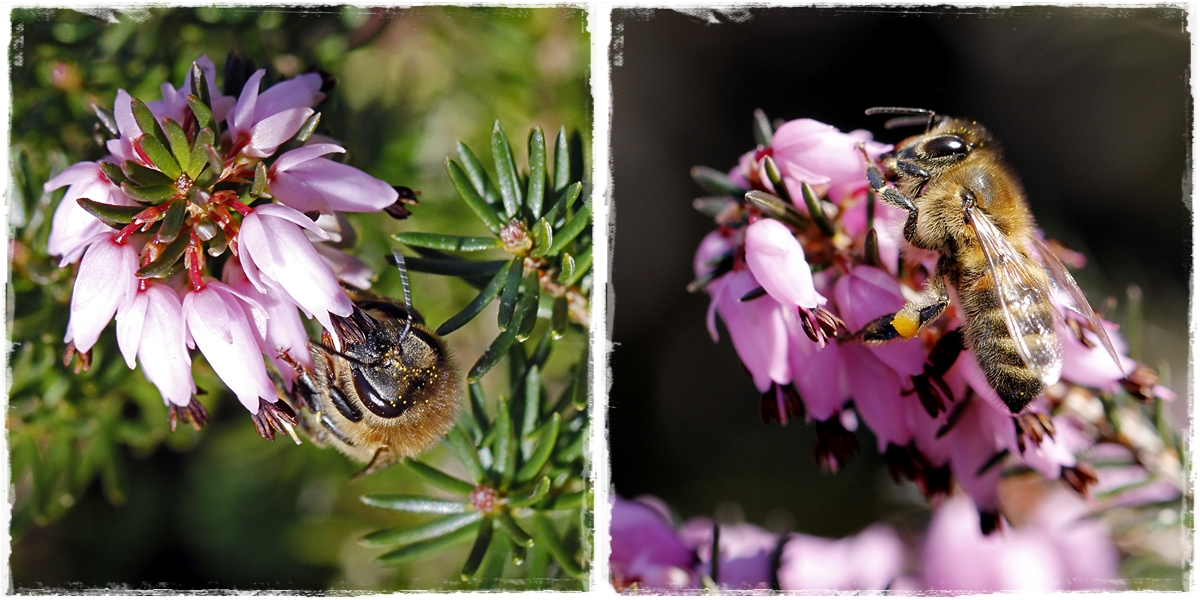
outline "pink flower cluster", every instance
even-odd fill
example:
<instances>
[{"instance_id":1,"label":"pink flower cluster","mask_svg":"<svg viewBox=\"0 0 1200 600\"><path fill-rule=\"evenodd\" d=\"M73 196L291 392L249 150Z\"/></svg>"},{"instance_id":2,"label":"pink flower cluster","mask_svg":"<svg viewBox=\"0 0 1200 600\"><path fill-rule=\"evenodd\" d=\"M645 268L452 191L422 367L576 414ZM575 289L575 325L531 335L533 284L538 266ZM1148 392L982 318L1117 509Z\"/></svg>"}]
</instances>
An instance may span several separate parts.
<instances>
[{"instance_id":1,"label":"pink flower cluster","mask_svg":"<svg viewBox=\"0 0 1200 600\"><path fill-rule=\"evenodd\" d=\"M1060 486L1047 486L1022 523L1001 535L981 534L971 501L959 494L945 500L937 509L918 549L911 551L891 527L877 523L849 538L829 539L795 533L775 534L749 523L719 526L717 581L711 581L714 522L704 517L694 517L675 530L666 506L658 498L644 497L631 501L616 497L612 506L610 567L613 586L619 591L677 592L715 586L723 590L827 591L962 592L1084 590L1115 590L1123 587L1118 568L1118 551L1103 520L1088 519L1088 506L1082 499Z\"/></svg>"},{"instance_id":2,"label":"pink flower cluster","mask_svg":"<svg viewBox=\"0 0 1200 600\"><path fill-rule=\"evenodd\" d=\"M948 494L954 480L976 501L985 531L999 524L998 484L1006 466L1025 465L1050 478L1064 478L1082 492L1095 478L1091 469L1076 462L1076 452L1054 431L1075 428L1088 419L1061 409L1068 392L1081 385L1110 393L1130 384L1138 365L1125 357L1120 370L1089 331L1059 328L1064 350L1062 379L1020 416L1013 416L988 384L971 351L964 349L959 329L963 321L955 300L942 317L911 339L868 345L851 335L876 318L898 311L921 290L925 277L934 270L937 254L906 247L902 231L908 213L879 201L870 206L864 153L874 159L891 147L873 142L866 131L845 132L805 118L780 125L769 145L745 154L727 178L745 190L779 195L793 201L788 211L802 215L789 221L743 198L730 197L716 215L718 227L701 241L693 264L698 283L712 296L707 326L715 342L718 336L715 317L719 314L741 359L761 394L763 418L785 423L792 415L804 415L817 426L818 459L826 469L835 470L859 447L853 432L860 421L871 430L894 475L914 479L928 496ZM1150 381L1143 389L1168 400L1173 394ZM1108 333L1123 350L1121 339L1112 331Z\"/></svg>"},{"instance_id":3,"label":"pink flower cluster","mask_svg":"<svg viewBox=\"0 0 1200 600\"><path fill-rule=\"evenodd\" d=\"M194 149L213 156L204 176L166 174L167 169L149 158L150 132L142 132L130 94L118 90L112 115L119 135L106 143L110 154L96 162L77 162L45 183L45 191L68 187L53 217L47 251L61 258L61 266L79 261L66 337L69 355L79 353L86 369L88 353L115 314L119 348L131 369L139 362L148 380L156 385L174 415L206 418L196 400L188 348L198 348L219 376L261 424L279 423L270 413L284 413L262 355L272 361L283 384L290 389L297 372L280 358L285 354L301 364L312 366L301 312L330 329L332 316L349 316L353 307L338 278L369 286L367 266L323 241L338 233L335 211L379 212L399 201L394 187L355 168L322 157L345 150L333 143L312 143L274 155L314 117L313 106L324 98L322 75L310 72L260 90L265 71L255 71L236 98L220 94L212 61L202 56L195 64L205 75L212 121L226 124L205 148L202 140L215 129L203 127L188 101L198 102L190 77L179 90L164 82L161 99L145 105L166 131L178 131ZM172 177L173 185L161 203L139 201L131 194L133 179L148 172L154 177ZM110 206L141 209L124 228L102 222L94 212ZM247 189L265 166L265 187L248 206L232 183ZM141 269L183 248L179 264L151 275ZM219 281L207 273L206 260L230 252ZM129 181L113 181L113 168L131 176ZM175 147L171 145L180 165L187 160ZM182 224L167 226L171 218L182 218Z\"/></svg>"}]
</instances>

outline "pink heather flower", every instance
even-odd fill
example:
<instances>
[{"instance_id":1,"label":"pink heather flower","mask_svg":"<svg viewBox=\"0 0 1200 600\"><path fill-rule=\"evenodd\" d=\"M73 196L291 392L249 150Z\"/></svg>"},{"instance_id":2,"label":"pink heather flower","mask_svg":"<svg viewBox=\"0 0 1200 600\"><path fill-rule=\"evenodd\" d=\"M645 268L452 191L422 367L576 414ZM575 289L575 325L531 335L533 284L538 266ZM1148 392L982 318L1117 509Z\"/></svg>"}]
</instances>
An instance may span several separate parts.
<instances>
[{"instance_id":1,"label":"pink heather flower","mask_svg":"<svg viewBox=\"0 0 1200 600\"><path fill-rule=\"evenodd\" d=\"M798 206L804 206L800 183L806 182L815 188L827 189L830 199L836 202L866 189L865 162L856 147L863 142L869 155L873 158L891 149L891 146L871 141L871 134L864 130L856 130L846 134L834 127L811 119L797 119L786 123L776 130L770 146L771 153L782 174L789 193ZM764 174L762 181L768 181Z\"/></svg>"},{"instance_id":2,"label":"pink heather flower","mask_svg":"<svg viewBox=\"0 0 1200 600\"><path fill-rule=\"evenodd\" d=\"M716 263L729 256L735 252L739 242L741 229L737 231L722 229L717 229L706 235L702 240L694 256L693 266L695 278L700 278L714 271ZM706 287L709 291L716 282L710 282Z\"/></svg>"},{"instance_id":3,"label":"pink heather flower","mask_svg":"<svg viewBox=\"0 0 1200 600\"><path fill-rule=\"evenodd\" d=\"M788 227L775 219L763 218L747 227L745 235L745 260L754 277L770 296L784 306L796 306L811 309L827 301L814 289L812 274L799 241Z\"/></svg>"},{"instance_id":4,"label":"pink heather flower","mask_svg":"<svg viewBox=\"0 0 1200 600\"><path fill-rule=\"evenodd\" d=\"M137 292L133 300L117 317L117 336L118 344L129 368L135 368L135 358L140 362L146 378L158 388L165 402L179 406L187 406L196 390L191 370L191 359L185 343L186 332L181 303L176 292L167 285L147 279L144 291Z\"/></svg>"},{"instance_id":5,"label":"pink heather flower","mask_svg":"<svg viewBox=\"0 0 1200 600\"><path fill-rule=\"evenodd\" d=\"M133 141L143 134L133 115L131 106L132 98L124 89L119 89L116 96L113 113L120 137L106 141L107 148L112 155L115 163L119 164L131 160L141 164L146 164L133 148Z\"/></svg>"},{"instance_id":6,"label":"pink heather flower","mask_svg":"<svg viewBox=\"0 0 1200 600\"><path fill-rule=\"evenodd\" d=\"M265 70L259 69L248 79L236 103L229 113L226 119L236 146L244 143L241 152L247 157L264 158L274 153L279 146L293 137L304 123L314 112L310 107L325 97L320 91L321 77L315 74L306 74L275 85L260 95L259 89Z\"/></svg>"},{"instance_id":7,"label":"pink heather flower","mask_svg":"<svg viewBox=\"0 0 1200 600\"><path fill-rule=\"evenodd\" d=\"M191 114L186 100L187 96L193 93L190 69L178 91L168 81L161 84L162 96L160 100L148 102L147 106L157 119L170 118L181 125ZM216 67L208 55L203 55L195 61L204 74L208 89L212 112L215 120L219 122L225 119L227 113L237 100L232 96L224 95L216 83Z\"/></svg>"},{"instance_id":8,"label":"pink heather flower","mask_svg":"<svg viewBox=\"0 0 1200 600\"><path fill-rule=\"evenodd\" d=\"M256 208L243 219L238 239L240 263L247 277L262 294L283 293L287 299L315 318L328 330L333 329L329 314L348 316L354 307L333 273L305 236L301 228L323 235L320 229L307 217L291 208L276 204L265 204Z\"/></svg>"},{"instance_id":9,"label":"pink heather flower","mask_svg":"<svg viewBox=\"0 0 1200 600\"><path fill-rule=\"evenodd\" d=\"M720 526L719 554L720 560L716 584L723 589L770 589L772 578L772 557L780 537L752 524L739 523ZM695 517L687 521L679 530L679 535L684 544L694 549L701 563L694 569L697 585L700 575L712 573L712 562L713 520L702 517Z\"/></svg>"},{"instance_id":10,"label":"pink heather flower","mask_svg":"<svg viewBox=\"0 0 1200 600\"><path fill-rule=\"evenodd\" d=\"M272 195L282 203L302 212L317 211L326 214L336 211L359 212L375 212L394 204L398 197L397 191L385 182L371 176L356 168L320 157L326 154L346 152L342 147L332 144L312 144L283 153L268 171L269 187Z\"/></svg>"},{"instance_id":11,"label":"pink heather flower","mask_svg":"<svg viewBox=\"0 0 1200 600\"><path fill-rule=\"evenodd\" d=\"M61 256L60 267L77 261L84 251L87 242L97 235L112 230L79 205L78 199L85 198L99 203L123 206L136 206L135 202L128 197L105 177L97 162L79 162L68 167L44 184L43 191L48 192L65 186L69 186L54 214L47 243L47 252L52 256Z\"/></svg>"},{"instance_id":12,"label":"pink heather flower","mask_svg":"<svg viewBox=\"0 0 1200 600\"><path fill-rule=\"evenodd\" d=\"M237 261L227 261L223 269L222 278L232 289L253 300L262 308L261 312L249 304L241 305L248 319L256 323L254 331L259 348L272 362L289 390L296 377L295 369L279 356L285 351L293 360L312 369L313 363L308 347L308 336L296 306L279 295L259 292L249 280ZM258 323L265 318L265 324ZM265 328L265 336L261 333Z\"/></svg>"},{"instance_id":13,"label":"pink heather flower","mask_svg":"<svg viewBox=\"0 0 1200 600\"><path fill-rule=\"evenodd\" d=\"M182 303L182 311L186 320L189 346L199 348L216 373L251 413L258 414L261 398L273 403L278 398L275 389L268 376L256 335L266 335L264 330L255 331L257 325L247 319L242 301L261 311L262 307L219 281L209 281L204 289L187 291Z\"/></svg>"},{"instance_id":14,"label":"pink heather flower","mask_svg":"<svg viewBox=\"0 0 1200 600\"><path fill-rule=\"evenodd\" d=\"M1073 493L1056 488L1047 493L1031 519L1025 525L987 537L979 531L977 517L968 499L958 496L948 499L935 512L924 546L924 577L926 589L941 591L1041 591L1119 589L1118 556L1103 521L1083 519L1088 510L1086 504Z\"/></svg>"},{"instance_id":15,"label":"pink heather flower","mask_svg":"<svg viewBox=\"0 0 1200 600\"><path fill-rule=\"evenodd\" d=\"M785 384L791 381L787 358L787 319L796 319L769 295L743 302L741 298L759 286L749 270L732 271L714 284L713 299L708 310L708 326L715 342L717 338L715 320L715 314L719 312L742 362L750 372L760 392L765 392L771 388L772 383Z\"/></svg>"},{"instance_id":16,"label":"pink heather flower","mask_svg":"<svg viewBox=\"0 0 1200 600\"><path fill-rule=\"evenodd\" d=\"M338 249L323 243L314 243L313 247L332 271L338 280L363 290L369 289L372 284L373 270L366 264L360 260Z\"/></svg>"},{"instance_id":17,"label":"pink heather flower","mask_svg":"<svg viewBox=\"0 0 1200 600\"><path fill-rule=\"evenodd\" d=\"M818 590L886 590L902 572L904 563L904 548L898 536L889 526L876 524L852 537L834 540L792 533L783 548L778 575L779 587L785 591Z\"/></svg>"},{"instance_id":18,"label":"pink heather flower","mask_svg":"<svg viewBox=\"0 0 1200 600\"><path fill-rule=\"evenodd\" d=\"M137 288L138 253L132 245L115 241L115 233L101 233L87 242L88 248L81 261L73 289L69 321L64 342L73 342L77 351L82 353L90 350L116 312L131 300Z\"/></svg>"},{"instance_id":19,"label":"pink heather flower","mask_svg":"<svg viewBox=\"0 0 1200 600\"><path fill-rule=\"evenodd\" d=\"M619 587L625 588L635 583L642 589L657 590L679 589L692 585L690 570L696 559L695 554L681 542L668 522L654 509L638 501L629 501L614 496L612 505L610 566L613 578Z\"/></svg>"},{"instance_id":20,"label":"pink heather flower","mask_svg":"<svg viewBox=\"0 0 1200 600\"><path fill-rule=\"evenodd\" d=\"M1108 329L1108 336L1122 360L1122 367L1118 366L1095 335L1085 328L1085 334L1093 343L1093 347L1089 348L1079 341L1069 329L1060 324L1056 329L1063 348L1063 361L1062 378L1077 384L1110 392L1116 391L1120 380L1136 368L1136 362L1123 356L1128 347L1123 338L1117 334L1115 325ZM1064 309L1059 308L1067 315L1074 314Z\"/></svg>"}]
</instances>

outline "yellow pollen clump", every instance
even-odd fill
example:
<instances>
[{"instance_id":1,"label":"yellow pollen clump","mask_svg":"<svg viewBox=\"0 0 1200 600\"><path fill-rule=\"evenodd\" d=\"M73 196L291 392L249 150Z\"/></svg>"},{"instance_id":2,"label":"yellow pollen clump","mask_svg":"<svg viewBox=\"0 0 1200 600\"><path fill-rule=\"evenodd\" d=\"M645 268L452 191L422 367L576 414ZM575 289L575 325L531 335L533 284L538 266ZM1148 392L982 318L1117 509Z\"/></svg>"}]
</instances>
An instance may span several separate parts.
<instances>
[{"instance_id":1,"label":"yellow pollen clump","mask_svg":"<svg viewBox=\"0 0 1200 600\"><path fill-rule=\"evenodd\" d=\"M907 305L894 316L891 323L894 328L900 335L906 339L911 339L917 334L920 324L920 316L915 306Z\"/></svg>"}]
</instances>

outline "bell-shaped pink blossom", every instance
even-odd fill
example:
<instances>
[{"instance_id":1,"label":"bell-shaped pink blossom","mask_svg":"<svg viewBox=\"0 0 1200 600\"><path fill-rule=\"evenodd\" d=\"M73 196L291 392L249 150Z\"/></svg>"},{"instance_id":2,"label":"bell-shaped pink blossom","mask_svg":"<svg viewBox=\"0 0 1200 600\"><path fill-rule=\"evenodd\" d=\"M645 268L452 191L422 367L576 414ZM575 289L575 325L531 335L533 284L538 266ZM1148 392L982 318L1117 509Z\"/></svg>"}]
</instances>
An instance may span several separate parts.
<instances>
[{"instance_id":1,"label":"bell-shaped pink blossom","mask_svg":"<svg viewBox=\"0 0 1200 600\"><path fill-rule=\"evenodd\" d=\"M715 583L722 589L742 590L751 589L770 590L772 580L772 557L780 537L748 522L720 526L718 579ZM684 544L694 549L701 562L695 570L696 575L712 573L713 520L702 517L695 517L687 521L679 530L679 535Z\"/></svg>"},{"instance_id":2,"label":"bell-shaped pink blossom","mask_svg":"<svg viewBox=\"0 0 1200 600\"><path fill-rule=\"evenodd\" d=\"M791 534L783 547L778 573L778 582L782 591L849 590L877 591L889 588L892 581L900 575L904 566L904 547L896 533L887 525L872 525L857 535L841 539L829 539L800 534Z\"/></svg>"},{"instance_id":3,"label":"bell-shaped pink blossom","mask_svg":"<svg viewBox=\"0 0 1200 600\"><path fill-rule=\"evenodd\" d=\"M850 332L858 331L874 319L901 309L905 302L900 290L900 285L892 275L875 267L860 265L837 281L834 292L839 315ZM869 345L870 351L900 374L907 376L922 373L925 360L925 351L919 339L914 338L909 340L894 340L885 344Z\"/></svg>"},{"instance_id":4,"label":"bell-shaped pink blossom","mask_svg":"<svg viewBox=\"0 0 1200 600\"><path fill-rule=\"evenodd\" d=\"M167 285L147 279L144 290L137 292L133 300L117 317L117 338L120 349L129 367L135 368L135 358L140 363L146 378L158 388L165 402L179 406L188 406L196 390L191 370L191 359L186 346L186 328L181 304L176 292Z\"/></svg>"},{"instance_id":5,"label":"bell-shaped pink blossom","mask_svg":"<svg viewBox=\"0 0 1200 600\"><path fill-rule=\"evenodd\" d=\"M309 218L293 209L277 204L266 204L256 208L243 219L238 239L240 262L246 276L259 291L267 294L282 292L288 300L316 319L328 330L332 330L330 315L349 316L353 307L351 301L339 284L332 271L305 236L303 229L316 232L322 231Z\"/></svg>"},{"instance_id":6,"label":"bell-shaped pink blossom","mask_svg":"<svg viewBox=\"0 0 1200 600\"><path fill-rule=\"evenodd\" d=\"M268 171L268 179L270 192L277 200L301 212L316 211L327 214L333 211L360 212L375 212L393 204L398 198L398 192L385 182L371 176L356 168L320 157L326 154L346 152L342 147L332 144L310 144L282 154Z\"/></svg>"},{"instance_id":7,"label":"bell-shaped pink blossom","mask_svg":"<svg viewBox=\"0 0 1200 600\"><path fill-rule=\"evenodd\" d=\"M772 383L785 384L791 381L787 358L787 330L785 308L768 295L744 302L740 299L759 286L748 270L738 270L730 273L720 279L713 291L714 296L708 312L708 323L710 333L716 341L715 313L719 312L729 332L734 346L743 363L752 375L756 386L762 392L767 392Z\"/></svg>"},{"instance_id":8,"label":"bell-shaped pink blossom","mask_svg":"<svg viewBox=\"0 0 1200 600\"><path fill-rule=\"evenodd\" d=\"M131 301L137 287L138 252L131 244L115 242L115 233L103 233L92 238L80 264L73 288L69 321L64 342L73 342L78 352L88 352L97 341L101 332L113 318L117 311Z\"/></svg>"},{"instance_id":9,"label":"bell-shaped pink blossom","mask_svg":"<svg viewBox=\"0 0 1200 600\"><path fill-rule=\"evenodd\" d=\"M44 184L43 191L48 192L65 186L69 186L54 214L47 243L47 254L60 257L60 267L77 261L84 251L86 243L98 234L112 230L79 205L78 200L83 197L99 203L123 206L136 206L135 202L128 197L105 177L97 162L79 162L70 166Z\"/></svg>"},{"instance_id":10,"label":"bell-shaped pink blossom","mask_svg":"<svg viewBox=\"0 0 1200 600\"><path fill-rule=\"evenodd\" d=\"M947 592L1039 591L1120 589L1118 555L1103 520L1085 519L1089 507L1076 495L1061 488L1047 492L1027 523L1008 531L986 536L979 531L978 520L969 500L960 496L948 499L936 510L924 544L924 579L926 589Z\"/></svg>"},{"instance_id":11,"label":"bell-shaped pink blossom","mask_svg":"<svg viewBox=\"0 0 1200 600\"><path fill-rule=\"evenodd\" d=\"M113 162L119 164L129 160L145 165L145 161L137 154L133 147L133 141L142 135L142 131L133 116L131 107L132 97L123 89L118 89L116 96L113 113L114 120L118 128L119 137L106 141L106 147L113 156Z\"/></svg>"},{"instance_id":12,"label":"bell-shaped pink blossom","mask_svg":"<svg viewBox=\"0 0 1200 600\"><path fill-rule=\"evenodd\" d=\"M364 290L369 289L372 284L371 280L375 272L365 263L351 255L338 249L323 243L315 243L312 245L332 271L337 279L342 282Z\"/></svg>"},{"instance_id":13,"label":"bell-shaped pink blossom","mask_svg":"<svg viewBox=\"0 0 1200 600\"><path fill-rule=\"evenodd\" d=\"M624 587L637 583L641 589L656 590L680 589L692 584L690 570L696 561L696 555L681 542L668 522L651 507L637 501L629 501L614 496L612 500L612 516L610 524L611 541L610 568L614 579Z\"/></svg>"},{"instance_id":14,"label":"bell-shaped pink blossom","mask_svg":"<svg viewBox=\"0 0 1200 600\"><path fill-rule=\"evenodd\" d=\"M816 292L810 267L806 261L803 249L793 233L787 226L774 219L764 218L748 226L745 235L745 258L751 272L767 293L784 306L796 306L811 309L826 302L825 298Z\"/></svg>"},{"instance_id":15,"label":"bell-shaped pink blossom","mask_svg":"<svg viewBox=\"0 0 1200 600\"><path fill-rule=\"evenodd\" d=\"M800 395L811 418L818 421L826 421L836 416L851 396L849 366L844 359L842 345L835 341L831 341L821 348L803 332L800 320L787 321L788 331L788 360L793 382Z\"/></svg>"},{"instance_id":16,"label":"bell-shaped pink blossom","mask_svg":"<svg viewBox=\"0 0 1200 600\"><path fill-rule=\"evenodd\" d=\"M831 200L837 202L866 188L865 173L866 165L856 145L864 144L868 154L873 158L889 150L891 146L871 141L871 134L862 129L845 134L834 127L811 119L797 119L786 123L776 130L770 148L773 159L779 167L792 198L800 206L804 206L800 183L805 182L814 187L825 187ZM764 176L761 181L770 181Z\"/></svg>"},{"instance_id":17,"label":"bell-shaped pink blossom","mask_svg":"<svg viewBox=\"0 0 1200 600\"><path fill-rule=\"evenodd\" d=\"M257 322L265 319L265 325L259 325L254 330L260 349L274 364L289 390L296 376L294 367L279 356L285 352L295 361L310 368L314 365L307 346L309 339L296 306L279 295L259 292L249 280L237 261L228 261L223 268L222 279L230 287L258 303L262 311L248 304L241 305L249 318ZM258 333L265 329L265 336Z\"/></svg>"},{"instance_id":18,"label":"bell-shaped pink blossom","mask_svg":"<svg viewBox=\"0 0 1200 600\"><path fill-rule=\"evenodd\" d=\"M1092 343L1091 347L1085 346L1065 325L1059 324L1057 330L1063 351L1062 378L1077 384L1102 390L1111 393L1119 387L1119 381L1136 368L1136 362L1124 356L1127 346L1123 338L1115 332L1115 327L1107 332L1109 337L1122 360L1122 366L1118 365L1092 332L1085 329L1084 334ZM1065 310L1063 314L1073 314Z\"/></svg>"},{"instance_id":19,"label":"bell-shaped pink blossom","mask_svg":"<svg viewBox=\"0 0 1200 600\"><path fill-rule=\"evenodd\" d=\"M694 276L698 279L707 275L715 270L718 262L729 257L734 253L741 238L741 230L732 230L720 228L711 232L703 238L696 251L693 262ZM716 282L712 281L704 287L711 293Z\"/></svg>"},{"instance_id":20,"label":"bell-shaped pink blossom","mask_svg":"<svg viewBox=\"0 0 1200 600\"><path fill-rule=\"evenodd\" d=\"M209 281L201 291L188 291L182 302L182 311L186 322L190 346L198 348L221 379L251 413L258 414L261 398L271 403L277 400L275 389L268 376L256 336L266 332L255 333L256 325L247 319L242 303L254 305L252 301L221 282Z\"/></svg>"},{"instance_id":21,"label":"bell-shaped pink blossom","mask_svg":"<svg viewBox=\"0 0 1200 600\"><path fill-rule=\"evenodd\" d=\"M320 75L311 74L278 84L260 95L259 87L266 70L259 69L248 79L236 103L226 118L232 137L244 145L241 152L249 157L264 158L274 153L280 145L292 138L314 112L309 106L325 96L319 93ZM314 85L318 91L314 93L312 89Z\"/></svg>"}]
</instances>

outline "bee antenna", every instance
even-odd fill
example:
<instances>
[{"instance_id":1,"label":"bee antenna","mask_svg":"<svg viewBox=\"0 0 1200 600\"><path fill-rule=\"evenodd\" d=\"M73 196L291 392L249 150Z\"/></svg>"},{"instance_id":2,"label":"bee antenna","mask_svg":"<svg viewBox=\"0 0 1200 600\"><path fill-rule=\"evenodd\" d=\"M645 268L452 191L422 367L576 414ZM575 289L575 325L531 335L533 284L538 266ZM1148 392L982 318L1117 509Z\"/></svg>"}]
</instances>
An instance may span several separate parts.
<instances>
[{"instance_id":1,"label":"bee antenna","mask_svg":"<svg viewBox=\"0 0 1200 600\"><path fill-rule=\"evenodd\" d=\"M924 120L927 134L931 128L936 115L936 111L926 109L903 107L873 107L865 110L866 115L886 114L903 115L889 120L883 125L887 129L907 126L918 125Z\"/></svg>"},{"instance_id":2,"label":"bee antenna","mask_svg":"<svg viewBox=\"0 0 1200 600\"><path fill-rule=\"evenodd\" d=\"M405 327L399 338L401 345L411 331L413 320L413 310L409 284L405 259L402 253L397 249L392 249L392 256L399 272L401 279L404 300L407 318L405 323Z\"/></svg>"}]
</instances>

